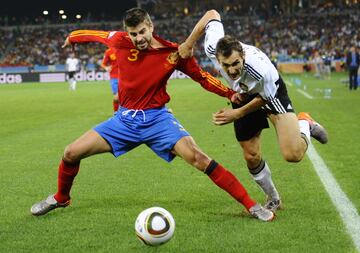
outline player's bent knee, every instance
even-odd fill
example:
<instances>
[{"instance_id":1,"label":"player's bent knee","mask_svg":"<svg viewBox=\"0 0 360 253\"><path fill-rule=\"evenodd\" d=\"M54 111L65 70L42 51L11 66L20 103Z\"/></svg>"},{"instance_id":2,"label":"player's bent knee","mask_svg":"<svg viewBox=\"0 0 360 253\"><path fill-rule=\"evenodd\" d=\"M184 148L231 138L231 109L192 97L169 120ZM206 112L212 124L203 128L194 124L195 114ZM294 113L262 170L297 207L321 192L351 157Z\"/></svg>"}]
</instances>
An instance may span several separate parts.
<instances>
[{"instance_id":1,"label":"player's bent knee","mask_svg":"<svg viewBox=\"0 0 360 253\"><path fill-rule=\"evenodd\" d=\"M211 159L200 149L192 138L191 136L186 136L179 140L176 144L174 148L174 150L175 154L180 156L181 157L189 164L195 167L199 170L204 171L210 163Z\"/></svg>"},{"instance_id":2,"label":"player's bent knee","mask_svg":"<svg viewBox=\"0 0 360 253\"><path fill-rule=\"evenodd\" d=\"M303 157L304 153L299 149L294 149L292 150L288 150L282 153L284 158L287 162L291 162L296 163L301 161Z\"/></svg>"},{"instance_id":3,"label":"player's bent knee","mask_svg":"<svg viewBox=\"0 0 360 253\"><path fill-rule=\"evenodd\" d=\"M244 153L244 158L246 161L248 165L253 165L251 166L249 167L254 167L258 166L261 160L261 156L260 153L255 152L253 153L249 152L251 153Z\"/></svg>"},{"instance_id":4,"label":"player's bent knee","mask_svg":"<svg viewBox=\"0 0 360 253\"><path fill-rule=\"evenodd\" d=\"M74 146L71 144L65 148L63 158L64 161L70 163L75 163L79 161L80 160L79 156L75 150Z\"/></svg>"}]
</instances>

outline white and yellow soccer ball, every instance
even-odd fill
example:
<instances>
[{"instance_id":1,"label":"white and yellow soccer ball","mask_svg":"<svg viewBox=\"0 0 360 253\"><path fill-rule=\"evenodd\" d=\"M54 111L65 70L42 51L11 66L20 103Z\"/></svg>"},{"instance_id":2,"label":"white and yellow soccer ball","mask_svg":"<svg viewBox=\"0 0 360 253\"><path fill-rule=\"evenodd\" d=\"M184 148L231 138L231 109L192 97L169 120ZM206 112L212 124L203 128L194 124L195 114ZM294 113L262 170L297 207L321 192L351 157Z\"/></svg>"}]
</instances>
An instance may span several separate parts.
<instances>
[{"instance_id":1,"label":"white and yellow soccer ball","mask_svg":"<svg viewBox=\"0 0 360 253\"><path fill-rule=\"evenodd\" d=\"M165 243L170 240L173 236L175 229L175 221L173 217L170 212L163 208L159 207L151 207L141 212L136 219L135 224L135 228L136 234L141 241L145 244L151 246L157 246Z\"/></svg>"}]
</instances>

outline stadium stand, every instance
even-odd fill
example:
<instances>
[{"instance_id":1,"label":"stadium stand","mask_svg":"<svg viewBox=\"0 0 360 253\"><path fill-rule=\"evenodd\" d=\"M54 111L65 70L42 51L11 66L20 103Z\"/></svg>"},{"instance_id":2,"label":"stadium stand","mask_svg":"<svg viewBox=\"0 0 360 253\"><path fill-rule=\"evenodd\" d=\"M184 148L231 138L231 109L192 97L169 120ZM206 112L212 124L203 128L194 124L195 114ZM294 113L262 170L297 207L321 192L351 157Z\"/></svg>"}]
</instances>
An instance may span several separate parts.
<instances>
[{"instance_id":1,"label":"stadium stand","mask_svg":"<svg viewBox=\"0 0 360 253\"><path fill-rule=\"evenodd\" d=\"M350 45L360 45L360 16L360 3L349 6L333 4L317 6L310 6L294 11L289 10L285 11L276 5L270 8L267 4L252 5L249 1L224 1L208 1L222 13L223 21L225 25L226 33L234 35L245 43L254 44L269 55L277 55L277 62L300 62L305 63L311 60L313 53L318 50L322 55L330 56L333 60L343 60L347 49ZM81 23L69 24L52 24L40 17L31 25L13 26L0 26L0 71L13 73L32 72L63 71L63 64L69 52L61 48L64 38L71 30L78 29L119 30L121 23L120 19L113 16L105 16L100 17L86 20ZM200 3L205 1L197 1L192 10L186 10L186 1L173 1L163 0L161 5L153 4L147 7L154 15L156 33L167 39L180 43L185 39L198 19L208 7L209 3L205 6ZM83 68L92 70L99 67L105 47L98 44L89 43L85 46L77 47L76 51L83 64ZM197 57L204 68L210 65L202 50L196 50ZM30 20L22 20L21 25ZM5 23L4 18L0 22Z\"/></svg>"}]
</instances>

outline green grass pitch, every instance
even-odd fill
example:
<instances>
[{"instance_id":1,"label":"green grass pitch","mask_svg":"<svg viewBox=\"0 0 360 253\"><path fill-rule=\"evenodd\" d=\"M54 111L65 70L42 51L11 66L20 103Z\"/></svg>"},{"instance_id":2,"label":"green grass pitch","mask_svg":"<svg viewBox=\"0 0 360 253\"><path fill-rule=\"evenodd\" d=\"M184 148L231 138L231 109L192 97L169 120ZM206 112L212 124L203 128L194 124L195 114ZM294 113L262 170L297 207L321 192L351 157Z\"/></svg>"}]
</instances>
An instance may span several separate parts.
<instances>
[{"instance_id":1,"label":"green grass pitch","mask_svg":"<svg viewBox=\"0 0 360 253\"><path fill-rule=\"evenodd\" d=\"M194 252L220 253L237 252L357 252L343 223L307 157L299 164L286 163L281 157L273 128L263 132L263 155L272 169L273 176L284 202L284 210L278 211L276 221L269 223L263 223L244 214L241 206L213 184L207 177L178 158L169 164L159 158L144 145L117 159L110 154L99 155L83 160L72 191L72 205L64 209L58 209L42 217L31 217L29 210L32 204L56 191L57 179L57 167L65 146L89 129L112 116L112 97L108 82L96 83L78 83L78 90L70 92L66 83L46 84L35 83L18 85L0 85L0 252L155 252L159 253ZM340 79L347 79L345 74L334 74L331 80L318 80L309 75L284 75L285 80L295 83L287 88L297 111L309 111L315 119L327 127L330 138L328 146L312 142L341 187L358 210L360 206L359 134L360 100L360 90L350 93ZM211 114L220 108L228 106L226 100L203 90L198 84L188 80L171 80L167 88L172 98L169 105L185 128L190 132L202 150L236 174L256 200L263 202L264 196L249 176L231 125L219 127L211 124ZM172 213L176 222L175 237L168 243L156 248L144 246L136 237L134 230L135 218L142 210L152 206L162 206ZM323 91L327 88L332 88L331 99L325 99ZM314 98L307 98L297 90L304 90Z\"/></svg>"}]
</instances>

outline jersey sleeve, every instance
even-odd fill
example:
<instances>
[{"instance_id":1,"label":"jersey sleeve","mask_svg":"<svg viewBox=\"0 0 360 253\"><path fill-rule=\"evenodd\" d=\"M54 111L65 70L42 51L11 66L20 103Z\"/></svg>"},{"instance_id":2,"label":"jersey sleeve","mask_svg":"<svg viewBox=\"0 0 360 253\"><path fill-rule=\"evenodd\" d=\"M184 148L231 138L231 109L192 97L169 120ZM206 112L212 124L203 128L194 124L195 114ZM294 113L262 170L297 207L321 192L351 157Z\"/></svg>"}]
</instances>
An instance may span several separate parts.
<instances>
[{"instance_id":1,"label":"jersey sleeve","mask_svg":"<svg viewBox=\"0 0 360 253\"><path fill-rule=\"evenodd\" d=\"M248 74L248 76L252 76L253 80L248 84L249 88L249 92L254 93L256 93L261 96L264 100L269 101L273 99L276 95L278 87L275 82L279 79L279 75L275 76L271 71L262 72L261 74L254 69L256 68L252 68L248 65L246 70Z\"/></svg>"},{"instance_id":2,"label":"jersey sleeve","mask_svg":"<svg viewBox=\"0 0 360 253\"><path fill-rule=\"evenodd\" d=\"M250 88L257 92L264 100L268 101L272 100L275 96L278 88L276 84L277 80L279 79L279 75L277 70L271 62L269 58L259 49L253 46L242 44L245 51L245 60L244 69L246 72L248 77L252 77L253 81L251 83L249 88Z\"/></svg>"},{"instance_id":3,"label":"jersey sleeve","mask_svg":"<svg viewBox=\"0 0 360 253\"><path fill-rule=\"evenodd\" d=\"M181 71L186 74L195 81L199 83L205 89L220 96L229 98L230 100L235 91L227 87L219 80L214 77L209 73L205 71L203 71L197 63L194 57L190 57L192 58L184 59L180 59L177 69Z\"/></svg>"},{"instance_id":4,"label":"jersey sleeve","mask_svg":"<svg viewBox=\"0 0 360 253\"><path fill-rule=\"evenodd\" d=\"M276 83L280 76L276 75L270 71L268 71L264 76L263 81L262 79L264 90L264 94L262 94L263 99L268 100L266 101L272 100L275 96L277 92L278 87L276 84Z\"/></svg>"},{"instance_id":5,"label":"jersey sleeve","mask_svg":"<svg viewBox=\"0 0 360 253\"><path fill-rule=\"evenodd\" d=\"M218 20L212 20L206 25L205 30L205 34L204 49L207 56L212 60L216 60L215 52L216 46L219 40L224 37L224 31L223 24Z\"/></svg>"},{"instance_id":6,"label":"jersey sleeve","mask_svg":"<svg viewBox=\"0 0 360 253\"><path fill-rule=\"evenodd\" d=\"M112 39L117 32L113 31L109 31L91 30L76 30L72 32L71 32L69 36L68 36L70 43L76 43L95 42L99 42L106 45L110 47L114 45Z\"/></svg>"},{"instance_id":7,"label":"jersey sleeve","mask_svg":"<svg viewBox=\"0 0 360 253\"><path fill-rule=\"evenodd\" d=\"M207 56L210 60L217 71L218 70L224 77L224 72L217 60L216 57L215 52L217 44L220 39L224 37L224 32L223 25L220 21L216 20L212 20L206 25L205 29L205 33L204 50Z\"/></svg>"}]
</instances>

